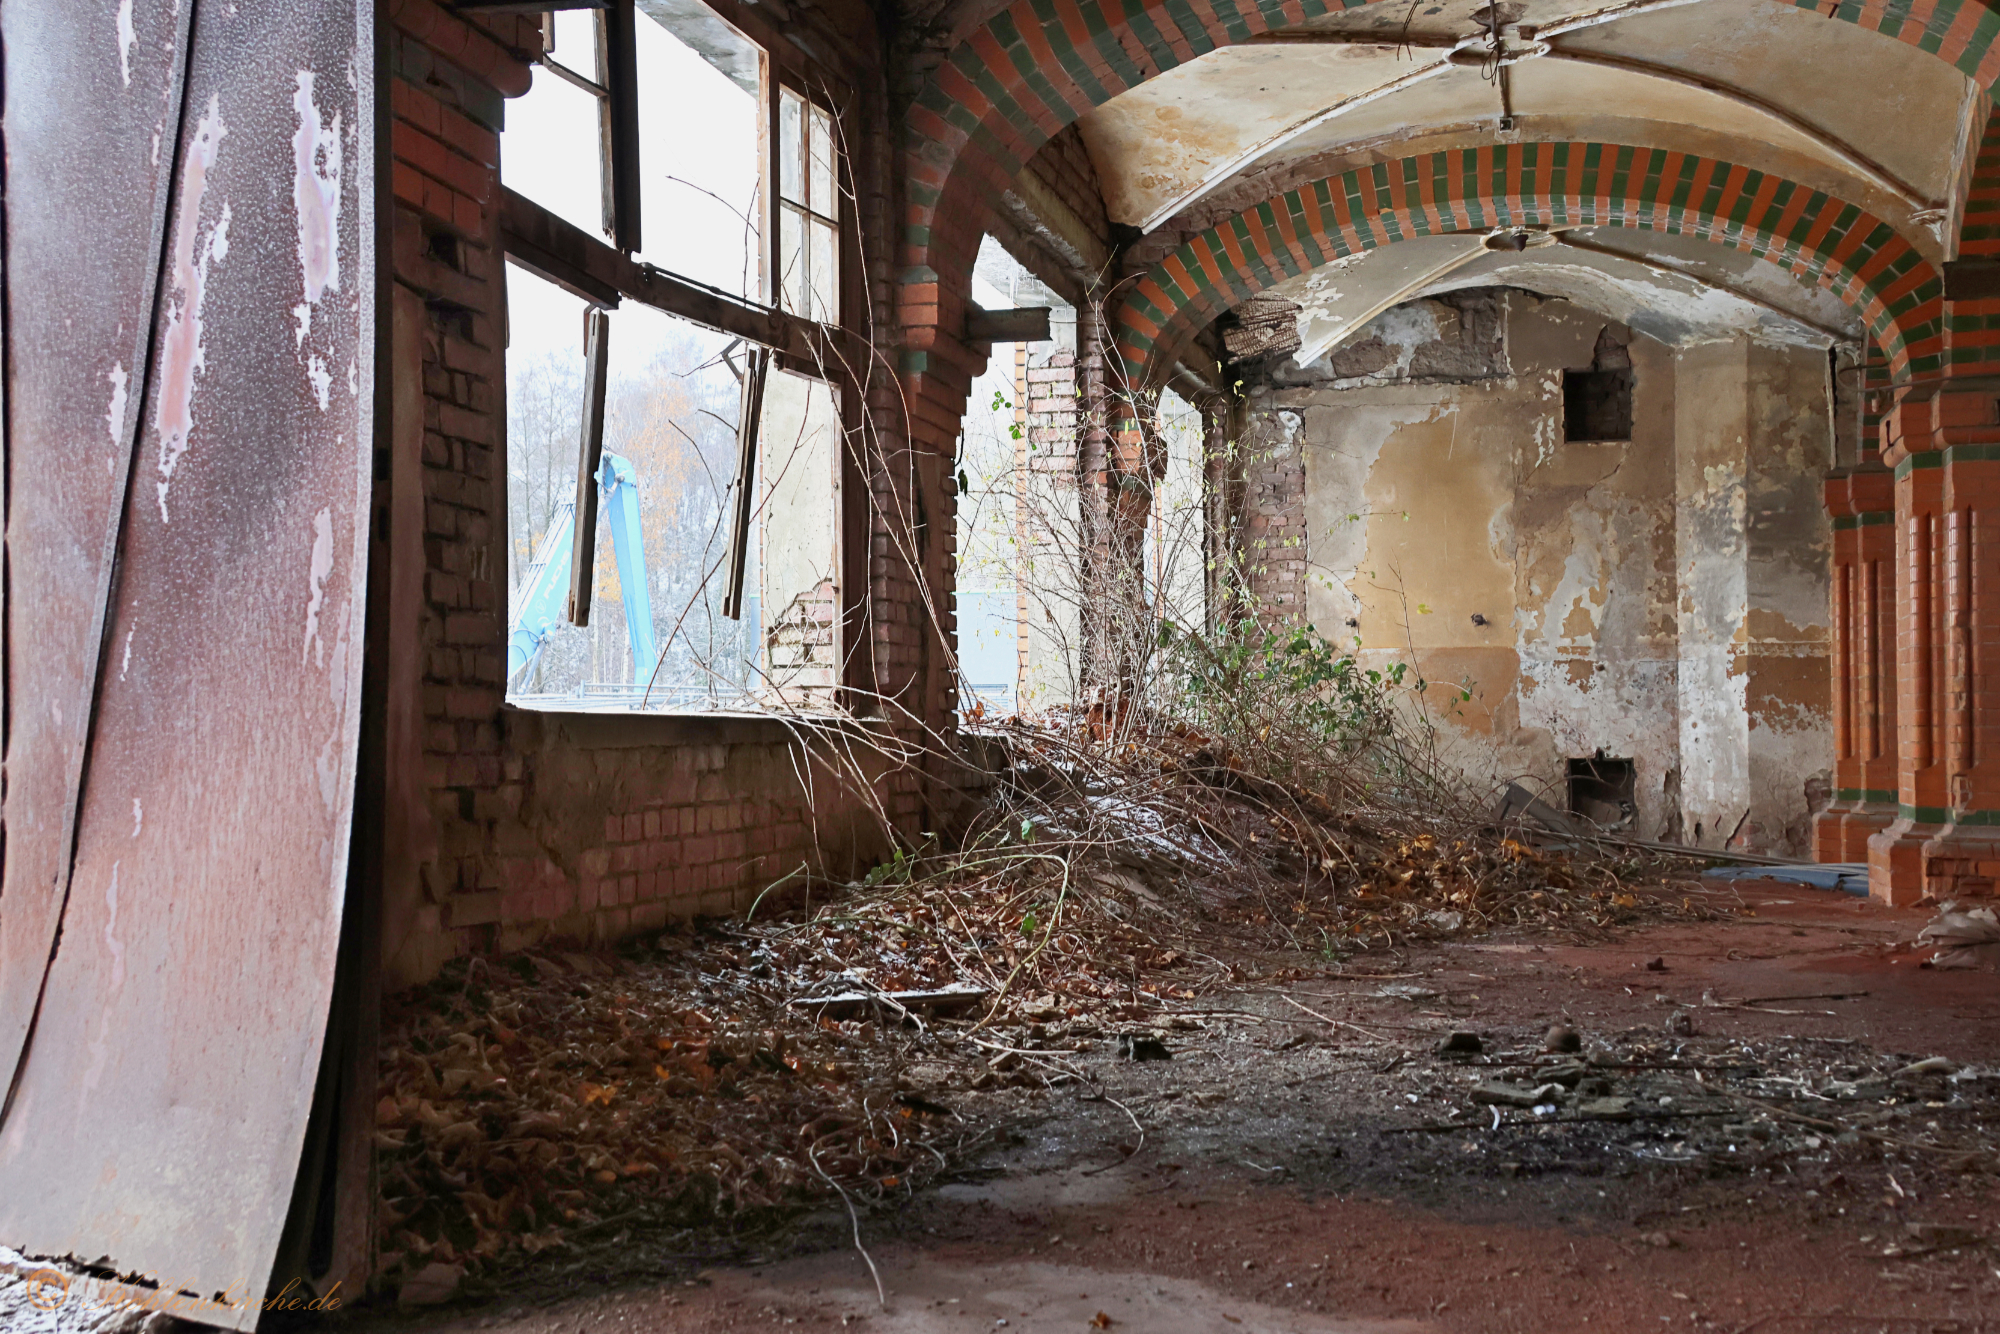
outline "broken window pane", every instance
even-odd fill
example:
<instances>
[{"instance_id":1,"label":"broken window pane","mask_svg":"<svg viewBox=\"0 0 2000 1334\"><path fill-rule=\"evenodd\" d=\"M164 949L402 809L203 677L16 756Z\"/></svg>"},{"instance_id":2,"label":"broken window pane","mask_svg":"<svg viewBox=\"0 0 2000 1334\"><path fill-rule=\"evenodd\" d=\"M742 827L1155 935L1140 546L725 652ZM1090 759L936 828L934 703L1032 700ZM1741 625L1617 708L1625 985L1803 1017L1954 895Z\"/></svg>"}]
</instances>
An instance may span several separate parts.
<instances>
[{"instance_id":1,"label":"broken window pane","mask_svg":"<svg viewBox=\"0 0 2000 1334\"><path fill-rule=\"evenodd\" d=\"M836 237L835 229L831 224L814 219L808 225L808 270L811 281L810 301L802 312L816 320L827 323L837 322L837 300L834 286Z\"/></svg>"},{"instance_id":2,"label":"broken window pane","mask_svg":"<svg viewBox=\"0 0 2000 1334\"><path fill-rule=\"evenodd\" d=\"M803 249L803 223L801 213L787 206L780 213L780 252L787 259L781 265L781 303L784 309L802 313L807 307L807 289L808 273L805 265L799 258Z\"/></svg>"},{"instance_id":3,"label":"broken window pane","mask_svg":"<svg viewBox=\"0 0 2000 1334\"><path fill-rule=\"evenodd\" d=\"M761 535L760 567L745 583L758 589L761 606L764 686L774 699L794 706L830 702L839 680L838 610L840 605L837 520L840 496L841 426L837 392L824 382L773 369L766 384L757 488L760 510L753 523Z\"/></svg>"},{"instance_id":4,"label":"broken window pane","mask_svg":"<svg viewBox=\"0 0 2000 1334\"><path fill-rule=\"evenodd\" d=\"M797 146L802 142L803 131L804 101L787 88L781 92L779 100L779 150L777 154L781 181L781 197L787 201L802 202L804 198L803 160Z\"/></svg>"},{"instance_id":5,"label":"broken window pane","mask_svg":"<svg viewBox=\"0 0 2000 1334\"><path fill-rule=\"evenodd\" d=\"M764 58L761 49L696 0L639 0L636 30L644 243L636 258L752 301L768 301L760 259L761 115Z\"/></svg>"},{"instance_id":6,"label":"broken window pane","mask_svg":"<svg viewBox=\"0 0 2000 1334\"><path fill-rule=\"evenodd\" d=\"M599 98L542 64L533 68L531 91L507 104L501 144L502 183L594 236L601 235L602 207ZM551 57L590 81L596 78L595 32L591 15L580 11L556 12L556 42Z\"/></svg>"},{"instance_id":7,"label":"broken window pane","mask_svg":"<svg viewBox=\"0 0 2000 1334\"><path fill-rule=\"evenodd\" d=\"M768 301L761 244L761 129L765 63L763 51L696 0L643 0L634 27L637 86L640 244L634 258L752 301ZM534 71L530 93L509 105L503 141L504 183L595 236L604 236L602 83L598 63L596 18L584 11L557 11L553 47Z\"/></svg>"},{"instance_id":8,"label":"broken window pane","mask_svg":"<svg viewBox=\"0 0 2000 1334\"><path fill-rule=\"evenodd\" d=\"M738 450L739 381L747 350L735 341L630 301L610 315L609 367L590 625L577 628L561 617L570 561L563 526L573 502L583 405L582 301L510 264L508 349L509 699L532 708L682 710L827 706L839 681L837 622L840 425L837 398L826 384L773 370L767 380L740 620L722 615ZM628 579L644 596L628 600Z\"/></svg>"}]
</instances>

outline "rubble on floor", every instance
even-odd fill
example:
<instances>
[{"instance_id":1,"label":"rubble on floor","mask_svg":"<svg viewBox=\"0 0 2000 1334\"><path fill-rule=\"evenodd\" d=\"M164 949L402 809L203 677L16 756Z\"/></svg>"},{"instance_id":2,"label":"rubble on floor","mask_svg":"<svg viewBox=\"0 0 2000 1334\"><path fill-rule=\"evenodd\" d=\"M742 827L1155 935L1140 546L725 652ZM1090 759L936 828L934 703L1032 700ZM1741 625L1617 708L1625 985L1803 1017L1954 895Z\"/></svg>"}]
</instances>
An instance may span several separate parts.
<instances>
[{"instance_id":1,"label":"rubble on floor","mask_svg":"<svg viewBox=\"0 0 2000 1334\"><path fill-rule=\"evenodd\" d=\"M713 923L615 954L538 949L511 958L456 960L435 983L397 1001L386 1018L379 1124L381 1271L412 1305L444 1300L541 1253L576 1254L633 1226L724 1245L813 1200L869 1207L960 1161L987 1128L941 1101L939 1090L1089 1082L1059 1053L1121 1042L1127 1059L1160 1059L1179 1010L1247 979L1283 983L1329 968L1361 948L1500 925L1595 929L1647 915L1702 915L1665 875L1638 862L1544 854L1496 831L1440 817L1369 821L1307 790L1247 773L1216 742L1179 729L1113 749L1055 729L1007 728L1007 784L994 813L960 849L899 856L861 885L820 888L814 901L740 925Z\"/></svg>"},{"instance_id":2,"label":"rubble on floor","mask_svg":"<svg viewBox=\"0 0 2000 1334\"><path fill-rule=\"evenodd\" d=\"M1917 944L1921 947L1936 947L1924 961L1924 966L1943 968L1974 968L1992 971L2000 968L2000 920L1991 906L1963 907L1954 901L1941 905L1938 916L1918 933Z\"/></svg>"}]
</instances>

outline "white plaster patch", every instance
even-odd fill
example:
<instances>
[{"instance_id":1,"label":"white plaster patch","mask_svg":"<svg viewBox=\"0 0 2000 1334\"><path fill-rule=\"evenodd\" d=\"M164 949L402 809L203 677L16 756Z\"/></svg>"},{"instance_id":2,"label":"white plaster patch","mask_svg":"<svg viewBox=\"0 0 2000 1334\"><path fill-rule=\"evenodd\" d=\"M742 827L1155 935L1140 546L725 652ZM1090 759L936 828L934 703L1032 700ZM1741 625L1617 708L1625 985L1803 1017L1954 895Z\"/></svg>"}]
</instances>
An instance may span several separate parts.
<instances>
[{"instance_id":1,"label":"white plaster patch","mask_svg":"<svg viewBox=\"0 0 2000 1334\"><path fill-rule=\"evenodd\" d=\"M141 836L144 818L143 807L141 799L135 797L132 804L134 825L132 835L135 839Z\"/></svg>"},{"instance_id":2,"label":"white plaster patch","mask_svg":"<svg viewBox=\"0 0 2000 1334\"><path fill-rule=\"evenodd\" d=\"M322 508L314 518L315 537L310 558L309 593L302 659L311 652L316 666L323 665L323 646L319 641L319 622L324 596L324 586L333 564L333 547L330 509Z\"/></svg>"},{"instance_id":3,"label":"white plaster patch","mask_svg":"<svg viewBox=\"0 0 2000 1334\"><path fill-rule=\"evenodd\" d=\"M136 629L129 629L123 651L119 679L123 681L130 669L133 641Z\"/></svg>"},{"instance_id":4,"label":"white plaster patch","mask_svg":"<svg viewBox=\"0 0 2000 1334\"><path fill-rule=\"evenodd\" d=\"M227 131L219 112L219 95L214 95L195 129L182 174L171 271L169 310L162 342L160 389L154 427L160 436L157 494L162 523L170 522L168 504L172 478L192 442L196 376L205 369L205 351L202 340L202 312L211 260L218 262L227 251L228 206L225 202L221 218L205 237L197 237L208 177Z\"/></svg>"}]
</instances>

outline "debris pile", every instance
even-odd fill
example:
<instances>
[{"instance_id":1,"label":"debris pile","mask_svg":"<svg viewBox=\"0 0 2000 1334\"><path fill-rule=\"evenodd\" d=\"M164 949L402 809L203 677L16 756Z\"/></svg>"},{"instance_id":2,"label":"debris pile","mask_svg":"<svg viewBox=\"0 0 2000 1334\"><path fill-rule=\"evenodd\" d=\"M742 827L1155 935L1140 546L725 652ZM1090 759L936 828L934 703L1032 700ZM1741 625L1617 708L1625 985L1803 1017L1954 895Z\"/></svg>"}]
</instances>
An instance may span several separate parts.
<instances>
[{"instance_id":1,"label":"debris pile","mask_svg":"<svg viewBox=\"0 0 2000 1334\"><path fill-rule=\"evenodd\" d=\"M1934 950L1925 958L1925 965L1940 968L1995 970L2000 967L2000 920L1991 906L1964 908L1953 901L1942 905L1937 917L1918 933L1917 946Z\"/></svg>"},{"instance_id":2,"label":"debris pile","mask_svg":"<svg viewBox=\"0 0 2000 1334\"><path fill-rule=\"evenodd\" d=\"M964 1126L941 1107L899 1091L897 1074L906 1043L879 1032L874 1018L841 1021L787 1005L797 967L779 975L773 955L753 940L712 937L664 937L665 948L622 956L530 952L502 961L459 961L431 985L400 1000L386 1022L378 1126L380 1270L393 1281L421 1276L407 1300L443 1300L460 1279L505 1261L602 1236L629 1221L726 1231L755 1226L761 1214L836 1192L868 1201L900 1188L959 1148Z\"/></svg>"},{"instance_id":3,"label":"debris pile","mask_svg":"<svg viewBox=\"0 0 2000 1334\"><path fill-rule=\"evenodd\" d=\"M1876 1053L1848 1040L1791 1038L1762 1041L1664 1037L1630 1031L1574 1054L1538 1050L1533 1044L1476 1058L1447 1043L1425 1081L1450 1110L1442 1120L1404 1128L1404 1133L1467 1131L1484 1137L1509 1126L1531 1132L1506 1146L1516 1173L1534 1170L1534 1154L1545 1153L1554 1167L1575 1155L1575 1137L1602 1139L1607 1147L1641 1162L1688 1165L1716 1172L1747 1171L1802 1157L1829 1161L1839 1153L1915 1156L1946 1172L2000 1172L2000 1163L1983 1123L2000 1110L2000 1069L1960 1066L1944 1058Z\"/></svg>"},{"instance_id":4,"label":"debris pile","mask_svg":"<svg viewBox=\"0 0 2000 1334\"><path fill-rule=\"evenodd\" d=\"M859 885L814 887L810 913L794 905L739 926L714 925L615 956L537 950L503 960L460 960L388 1015L379 1107L381 1268L412 1302L436 1300L523 1257L609 1238L627 1224L741 1235L816 1199L865 1206L944 1168L982 1132L926 1093L1086 1079L1053 1054L1123 1037L1134 1060L1149 1026L1245 978L1284 982L1365 947L1500 925L1600 927L1645 913L1695 913L1662 875L1636 863L1543 853L1493 830L1352 785L1339 806L1322 792L1255 772L1218 741L1180 726L1112 743L1072 730L1015 724L986 732L1004 757L999 794L961 845L899 854Z\"/></svg>"}]
</instances>

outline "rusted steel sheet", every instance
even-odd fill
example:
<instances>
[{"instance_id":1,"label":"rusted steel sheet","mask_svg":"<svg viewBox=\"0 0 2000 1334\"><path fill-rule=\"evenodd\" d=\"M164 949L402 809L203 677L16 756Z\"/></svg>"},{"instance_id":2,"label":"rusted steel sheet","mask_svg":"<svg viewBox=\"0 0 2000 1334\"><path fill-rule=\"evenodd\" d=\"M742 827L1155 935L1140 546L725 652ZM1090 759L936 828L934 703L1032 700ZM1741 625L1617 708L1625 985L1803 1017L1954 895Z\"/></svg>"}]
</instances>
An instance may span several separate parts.
<instances>
[{"instance_id":1,"label":"rusted steel sheet","mask_svg":"<svg viewBox=\"0 0 2000 1334\"><path fill-rule=\"evenodd\" d=\"M283 0L182 0L196 5L155 330L80 808L71 888L39 1015L0 1134L0 1240L28 1254L92 1256L224 1304L199 1312L207 1322L252 1329L290 1196L325 1027L346 874L359 704L374 359L373 23L370 0L306 4Z\"/></svg>"},{"instance_id":2,"label":"rusted steel sheet","mask_svg":"<svg viewBox=\"0 0 2000 1334\"><path fill-rule=\"evenodd\" d=\"M0 875L0 1091L11 1077L34 1012L60 912L113 547L138 418L185 54L185 18L166 5L120 6L120 0L77 0L73 3L0 5L0 39L5 51L7 360L7 448L12 469L5 552L9 568L6 790L0 813L6 853Z\"/></svg>"}]
</instances>

